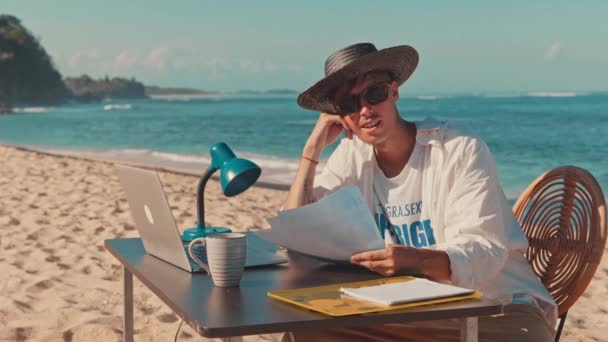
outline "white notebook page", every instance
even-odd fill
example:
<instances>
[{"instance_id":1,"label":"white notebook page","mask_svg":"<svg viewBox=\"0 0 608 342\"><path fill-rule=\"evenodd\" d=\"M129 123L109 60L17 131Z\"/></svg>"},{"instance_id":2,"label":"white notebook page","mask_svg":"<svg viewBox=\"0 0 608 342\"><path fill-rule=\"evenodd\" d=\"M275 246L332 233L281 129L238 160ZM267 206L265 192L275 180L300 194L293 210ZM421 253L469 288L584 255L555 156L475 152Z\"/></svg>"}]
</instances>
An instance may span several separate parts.
<instances>
[{"instance_id":1,"label":"white notebook page","mask_svg":"<svg viewBox=\"0 0 608 342\"><path fill-rule=\"evenodd\" d=\"M473 290L458 287L439 283L425 279L417 278L414 280L403 282L386 284L357 288L341 288L340 291L344 294L359 299L383 305L390 305L434 299L456 296L461 296L470 294L474 292Z\"/></svg>"}]
</instances>

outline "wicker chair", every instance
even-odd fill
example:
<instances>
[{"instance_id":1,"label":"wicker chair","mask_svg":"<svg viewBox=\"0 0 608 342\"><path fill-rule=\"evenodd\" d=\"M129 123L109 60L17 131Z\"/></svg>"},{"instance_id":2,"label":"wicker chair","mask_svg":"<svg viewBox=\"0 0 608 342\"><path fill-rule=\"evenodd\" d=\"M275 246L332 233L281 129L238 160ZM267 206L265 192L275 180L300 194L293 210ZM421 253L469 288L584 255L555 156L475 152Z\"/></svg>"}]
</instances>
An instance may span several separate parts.
<instances>
[{"instance_id":1,"label":"wicker chair","mask_svg":"<svg viewBox=\"0 0 608 342\"><path fill-rule=\"evenodd\" d=\"M588 286L600 262L606 243L606 207L604 195L596 179L588 171L572 166L565 166L547 171L530 184L514 205L513 210L529 241L529 246L525 254L534 271L557 302L560 321L555 340L559 340L568 311Z\"/></svg>"}]
</instances>

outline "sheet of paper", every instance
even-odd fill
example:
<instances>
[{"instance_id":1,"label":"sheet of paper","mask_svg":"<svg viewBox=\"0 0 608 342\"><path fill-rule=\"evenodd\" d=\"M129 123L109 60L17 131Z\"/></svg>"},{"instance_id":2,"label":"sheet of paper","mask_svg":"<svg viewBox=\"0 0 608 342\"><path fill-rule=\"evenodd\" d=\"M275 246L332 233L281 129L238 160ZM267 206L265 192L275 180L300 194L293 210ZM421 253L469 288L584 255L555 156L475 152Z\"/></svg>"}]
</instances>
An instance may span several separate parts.
<instances>
[{"instance_id":1,"label":"sheet of paper","mask_svg":"<svg viewBox=\"0 0 608 342\"><path fill-rule=\"evenodd\" d=\"M351 255L358 252L380 249L384 248L384 242L368 207L358 187L347 187L339 190L310 205L280 212L278 216L267 219L272 229L256 232L259 236L290 250L326 259L341 261L349 261Z\"/></svg>"},{"instance_id":2,"label":"sheet of paper","mask_svg":"<svg viewBox=\"0 0 608 342\"><path fill-rule=\"evenodd\" d=\"M389 305L419 301L449 297L467 295L475 292L472 290L435 282L425 279L418 278L413 280L409 281L357 288L341 288L341 292L349 296L363 300L383 305Z\"/></svg>"}]
</instances>

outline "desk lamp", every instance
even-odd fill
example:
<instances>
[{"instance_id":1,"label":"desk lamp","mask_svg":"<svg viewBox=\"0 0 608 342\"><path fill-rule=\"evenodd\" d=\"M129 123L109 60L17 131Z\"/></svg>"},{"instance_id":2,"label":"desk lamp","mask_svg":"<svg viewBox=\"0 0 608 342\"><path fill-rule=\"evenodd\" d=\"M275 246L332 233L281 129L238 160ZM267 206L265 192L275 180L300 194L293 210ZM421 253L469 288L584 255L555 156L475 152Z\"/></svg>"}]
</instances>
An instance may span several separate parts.
<instances>
[{"instance_id":1,"label":"desk lamp","mask_svg":"<svg viewBox=\"0 0 608 342\"><path fill-rule=\"evenodd\" d=\"M206 227L204 219L204 189L210 177L215 171L220 170L220 182L224 195L228 197L236 196L247 189L256 182L261 173L260 167L254 163L248 160L236 157L227 144L220 142L212 146L210 150L212 161L206 172L201 178L199 182L197 194L197 214L198 221L196 227L185 230L182 236L182 242L187 243L197 238L216 233L221 233L230 232L230 229L222 227Z\"/></svg>"}]
</instances>

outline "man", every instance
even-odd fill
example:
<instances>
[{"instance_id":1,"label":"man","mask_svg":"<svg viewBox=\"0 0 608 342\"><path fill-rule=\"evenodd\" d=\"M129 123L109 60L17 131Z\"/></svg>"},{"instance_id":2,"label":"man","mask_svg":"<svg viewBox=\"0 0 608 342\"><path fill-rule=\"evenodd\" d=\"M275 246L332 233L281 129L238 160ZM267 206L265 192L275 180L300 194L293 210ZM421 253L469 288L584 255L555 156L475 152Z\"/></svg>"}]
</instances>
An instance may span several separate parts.
<instances>
[{"instance_id":1,"label":"man","mask_svg":"<svg viewBox=\"0 0 608 342\"><path fill-rule=\"evenodd\" d=\"M505 315L479 319L480 340L512 340L549 341L553 339L553 329L556 319L556 307L551 296L535 276L523 254L527 247L527 241L508 204L498 181L495 162L486 144L456 123L427 119L421 122L408 122L399 115L396 104L399 97L398 87L410 77L418 64L418 53L410 46L400 46L379 50L368 42L340 49L327 58L325 65L325 77L300 95L297 100L301 107L322 112L304 147L301 162L284 205L285 209L295 208L311 203L343 186L359 186L386 240L386 249L359 253L352 256L350 261L386 276L399 275L417 275L481 291L487 296L499 299L505 304ZM347 340L360 339L383 340L398 339L458 338L458 322L450 321L409 324L393 324L369 328L340 329L318 332L294 332L295 340ZM329 159L320 177L314 176L321 151L336 140L343 131L346 135Z\"/></svg>"}]
</instances>

